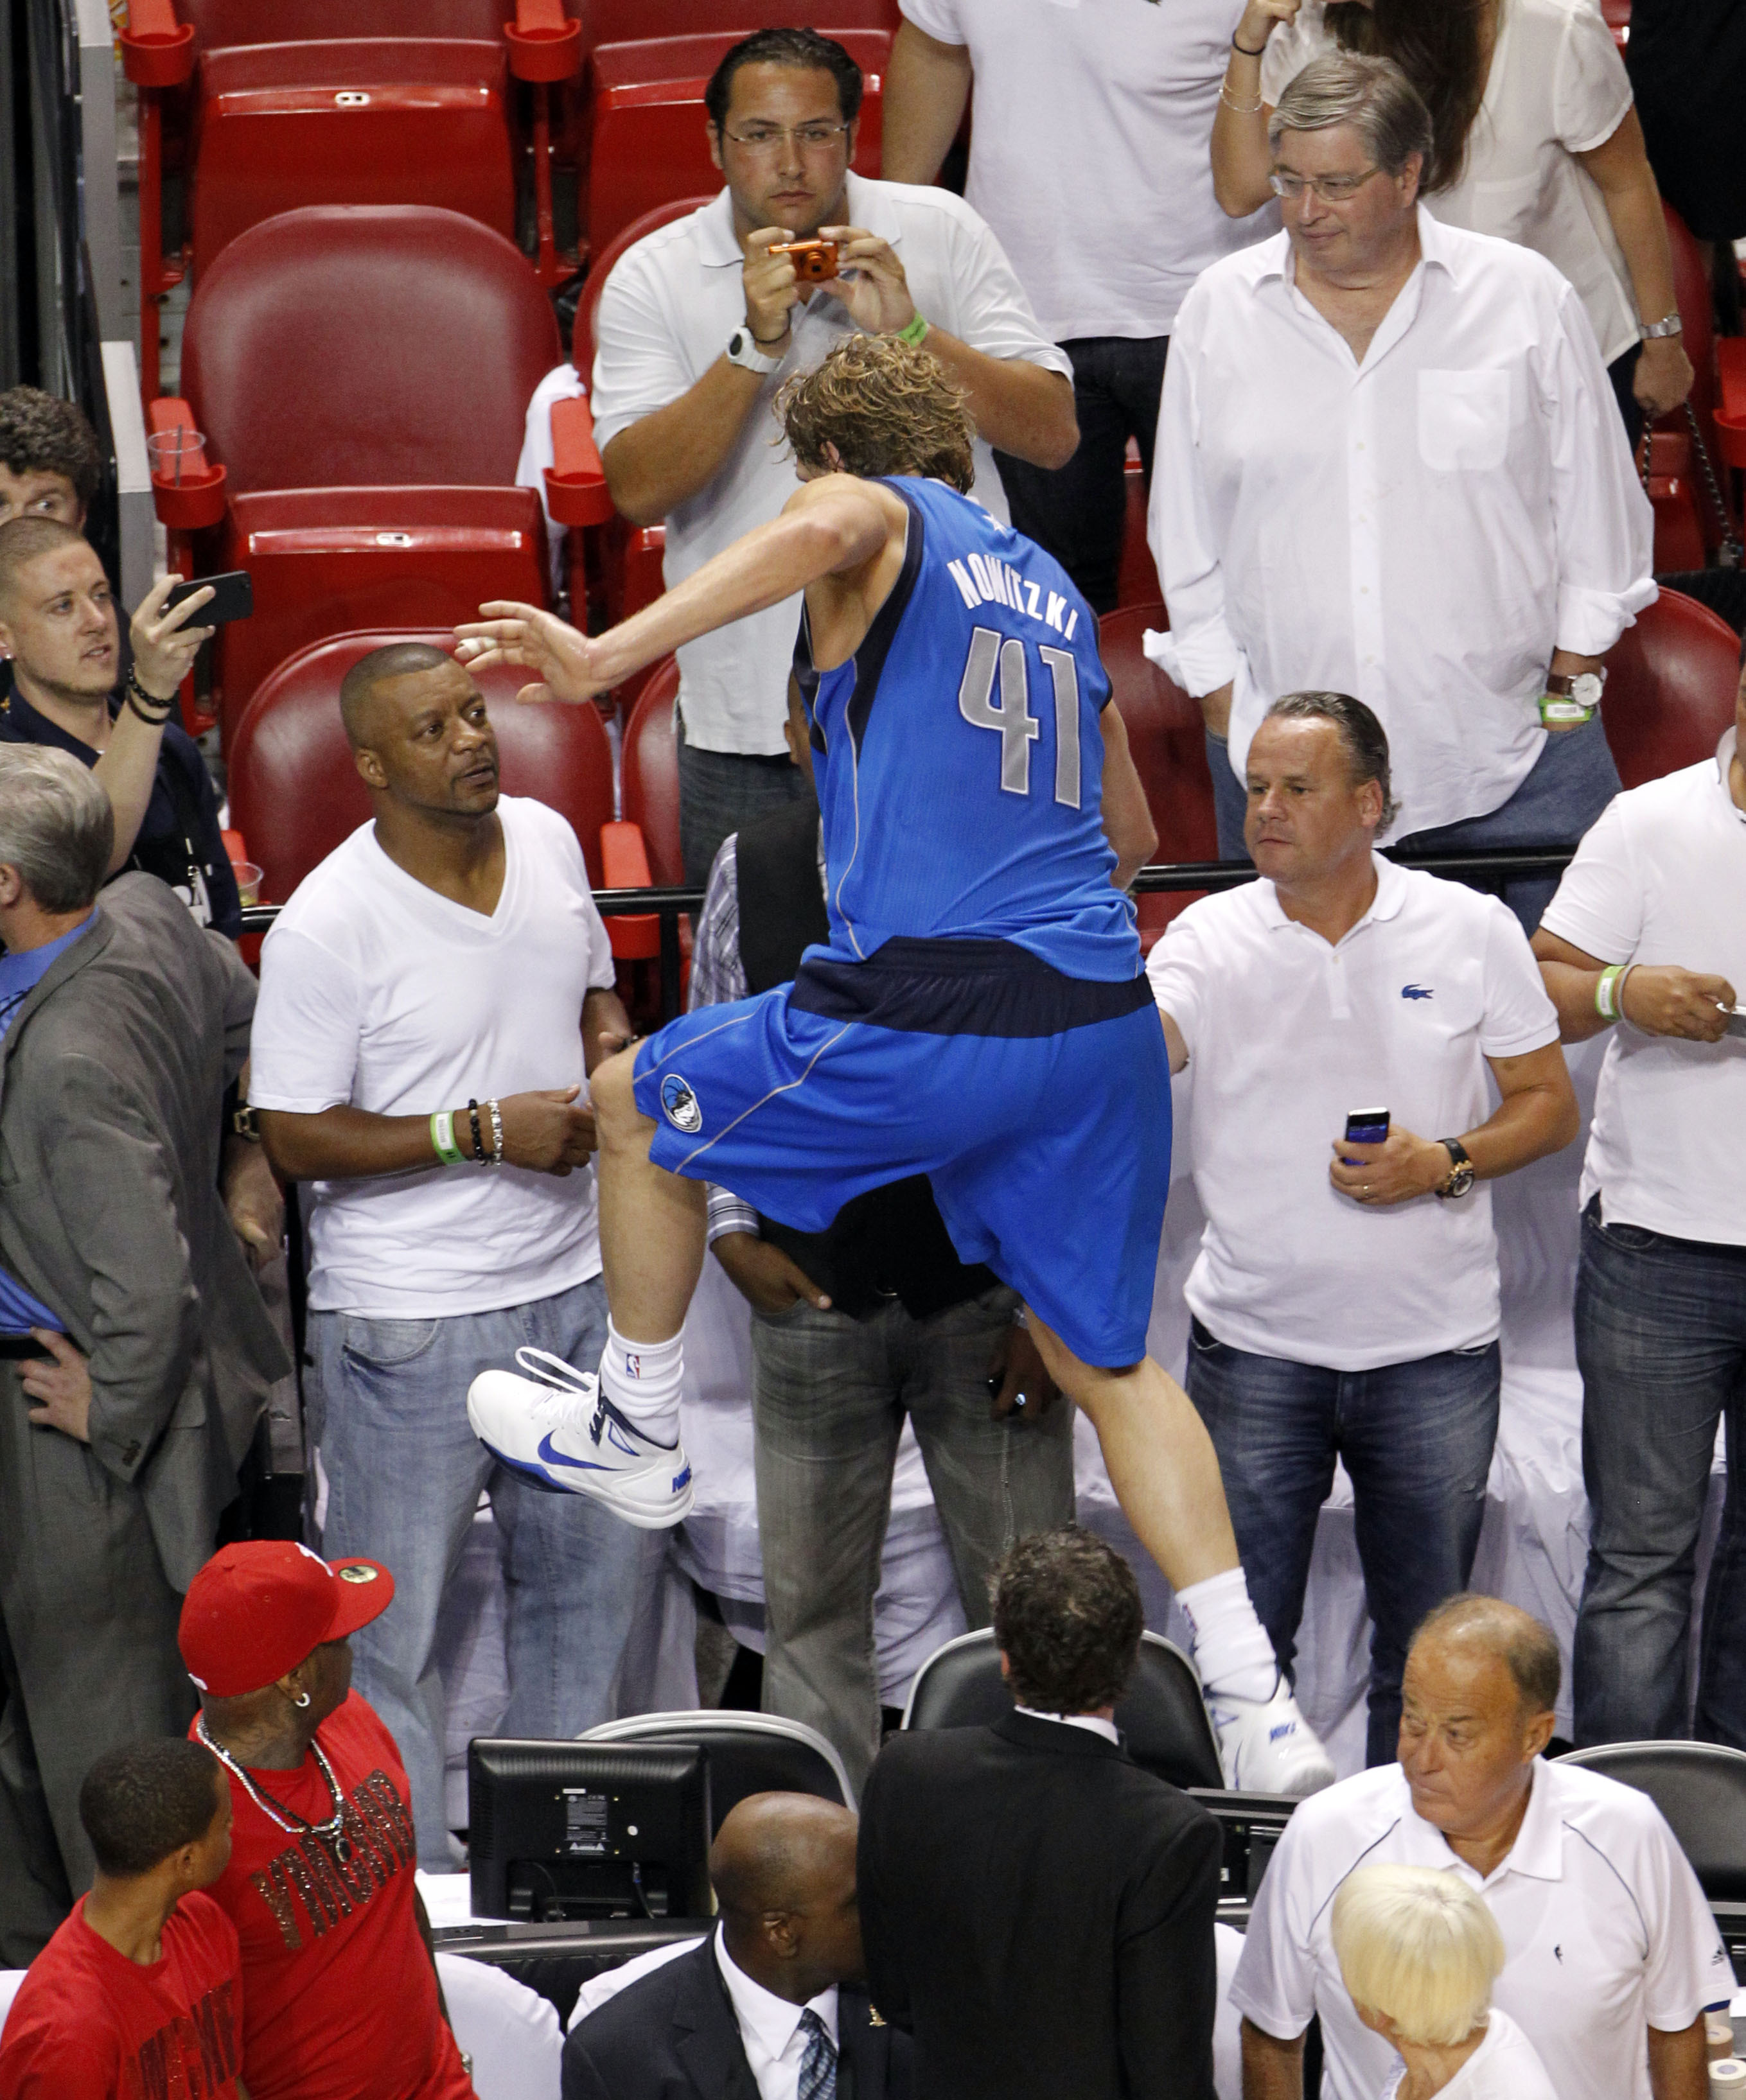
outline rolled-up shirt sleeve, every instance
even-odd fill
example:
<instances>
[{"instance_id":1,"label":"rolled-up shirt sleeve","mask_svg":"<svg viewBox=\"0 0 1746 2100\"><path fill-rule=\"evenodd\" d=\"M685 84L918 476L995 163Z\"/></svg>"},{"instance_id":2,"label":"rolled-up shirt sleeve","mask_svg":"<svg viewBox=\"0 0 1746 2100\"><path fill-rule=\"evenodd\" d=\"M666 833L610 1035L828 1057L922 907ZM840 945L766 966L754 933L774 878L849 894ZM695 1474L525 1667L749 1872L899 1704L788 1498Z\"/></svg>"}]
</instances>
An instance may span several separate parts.
<instances>
[{"instance_id":1,"label":"rolled-up shirt sleeve","mask_svg":"<svg viewBox=\"0 0 1746 2100\"><path fill-rule=\"evenodd\" d=\"M1591 325L1575 291L1565 285L1558 293L1555 324L1541 346L1542 399L1551 427L1552 495L1558 572L1556 643L1559 648L1583 655L1603 655L1659 593L1651 572L1653 515L1636 473Z\"/></svg>"},{"instance_id":2,"label":"rolled-up shirt sleeve","mask_svg":"<svg viewBox=\"0 0 1746 2100\"><path fill-rule=\"evenodd\" d=\"M1169 633L1147 637L1147 654L1191 696L1213 692L1235 677L1242 653L1226 619L1226 590L1200 454L1197 383L1205 303L1198 285L1182 303L1165 368L1148 517L1148 543L1156 563L1171 624Z\"/></svg>"}]
</instances>

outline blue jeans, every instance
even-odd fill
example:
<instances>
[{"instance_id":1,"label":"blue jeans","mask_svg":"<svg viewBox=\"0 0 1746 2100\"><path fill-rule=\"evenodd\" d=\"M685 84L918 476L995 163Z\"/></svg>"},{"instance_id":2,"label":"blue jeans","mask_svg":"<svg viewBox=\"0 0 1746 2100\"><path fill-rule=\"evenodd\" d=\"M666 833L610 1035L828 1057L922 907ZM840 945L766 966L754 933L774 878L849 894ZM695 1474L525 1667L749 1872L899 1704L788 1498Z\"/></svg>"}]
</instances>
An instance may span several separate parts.
<instances>
[{"instance_id":1,"label":"blue jeans","mask_svg":"<svg viewBox=\"0 0 1746 2100\"><path fill-rule=\"evenodd\" d=\"M329 1559L356 1555L380 1560L396 1580L396 1597L385 1614L352 1637L355 1684L394 1735L410 1778L422 1865L441 1872L457 1864L444 1815L444 1691L433 1657L438 1612L483 1490L488 1489L502 1543L511 1704L499 1726L506 1735L570 1738L612 1717L614 1683L637 1602L659 1563L665 1535L639 1532L591 1501L541 1492L496 1464L471 1430L464 1404L471 1381L486 1368L513 1369L518 1346L544 1348L583 1371L596 1368L605 1341L607 1307L598 1277L548 1299L491 1312L421 1320L365 1318L351 1313L311 1312L307 1321L309 1430L328 1479L328 1499L320 1548Z\"/></svg>"},{"instance_id":2,"label":"blue jeans","mask_svg":"<svg viewBox=\"0 0 1746 2100\"><path fill-rule=\"evenodd\" d=\"M1704 1607L1695 1736L1746 1749L1746 1491L1735 1464L1746 1432L1746 1248L1677 1240L1626 1224L1601 1224L1597 1198L1584 1214L1575 1315L1576 1353L1584 1382L1583 1460L1591 1515L1590 1547L1572 1658L1576 1743L1684 1737L1687 1734L1689 1626L1697 1544L1708 1491L1717 1420L1726 1417L1729 1469L1726 1499Z\"/></svg>"},{"instance_id":3,"label":"blue jeans","mask_svg":"<svg viewBox=\"0 0 1746 2100\"><path fill-rule=\"evenodd\" d=\"M1366 1761L1373 1767L1396 1758L1404 1659L1415 1628L1430 1609L1466 1586L1477 1546L1499 1414L1501 1356L1497 1343L1350 1373L1245 1352L1218 1342L1197 1319L1191 1328L1185 1384L1214 1442L1249 1594L1283 1670L1291 1671L1319 1511L1332 1486L1337 1456L1343 1461L1355 1490L1355 1535L1372 1626Z\"/></svg>"}]
</instances>

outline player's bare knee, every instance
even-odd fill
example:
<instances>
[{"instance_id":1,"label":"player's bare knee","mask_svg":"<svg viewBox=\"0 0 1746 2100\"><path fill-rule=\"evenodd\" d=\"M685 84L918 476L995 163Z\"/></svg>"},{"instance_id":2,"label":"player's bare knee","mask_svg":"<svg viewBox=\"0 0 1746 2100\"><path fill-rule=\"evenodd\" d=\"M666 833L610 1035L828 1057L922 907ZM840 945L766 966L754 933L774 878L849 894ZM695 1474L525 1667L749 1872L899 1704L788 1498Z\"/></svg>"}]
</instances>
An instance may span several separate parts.
<instances>
[{"instance_id":1,"label":"player's bare knee","mask_svg":"<svg viewBox=\"0 0 1746 2100\"><path fill-rule=\"evenodd\" d=\"M591 1074L590 1088L600 1147L603 1150L646 1151L651 1124L637 1107L634 1092L634 1052L627 1048L603 1061Z\"/></svg>"}]
</instances>

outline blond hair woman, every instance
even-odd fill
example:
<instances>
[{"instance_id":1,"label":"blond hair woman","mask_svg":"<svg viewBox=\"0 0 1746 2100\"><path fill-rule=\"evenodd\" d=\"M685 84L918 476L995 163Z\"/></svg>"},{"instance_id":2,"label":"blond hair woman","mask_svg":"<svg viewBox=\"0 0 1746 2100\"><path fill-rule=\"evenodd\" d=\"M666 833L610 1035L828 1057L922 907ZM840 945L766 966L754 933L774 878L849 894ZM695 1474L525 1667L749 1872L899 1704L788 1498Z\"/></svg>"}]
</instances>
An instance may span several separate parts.
<instances>
[{"instance_id":1,"label":"blond hair woman","mask_svg":"<svg viewBox=\"0 0 1746 2100\"><path fill-rule=\"evenodd\" d=\"M1398 1865L1359 1868L1346 1880L1335 1899L1331 1921L1333 1943L1346 1986L1362 2021L1398 2049L1403 2064L1380 2100L1424 2100L1443 2093L1451 2100L1556 2100L1554 2091L1531 2043L1506 2014L1489 2006L1492 1986L1504 1965L1506 1952L1498 1926L1481 1897L1453 1872Z\"/></svg>"}]
</instances>

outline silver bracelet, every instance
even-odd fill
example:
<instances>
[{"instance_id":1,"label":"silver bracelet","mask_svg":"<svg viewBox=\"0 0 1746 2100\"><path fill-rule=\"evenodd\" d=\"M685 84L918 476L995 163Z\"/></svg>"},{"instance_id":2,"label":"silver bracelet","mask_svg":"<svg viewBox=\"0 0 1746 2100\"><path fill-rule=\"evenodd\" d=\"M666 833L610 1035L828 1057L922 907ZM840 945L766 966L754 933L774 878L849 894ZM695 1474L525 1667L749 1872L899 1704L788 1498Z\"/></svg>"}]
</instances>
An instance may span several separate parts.
<instances>
[{"instance_id":1,"label":"silver bracelet","mask_svg":"<svg viewBox=\"0 0 1746 2100\"><path fill-rule=\"evenodd\" d=\"M493 1097L486 1104L492 1129L492 1150L489 1162L495 1167L501 1167L504 1162L504 1133L498 1101Z\"/></svg>"}]
</instances>

